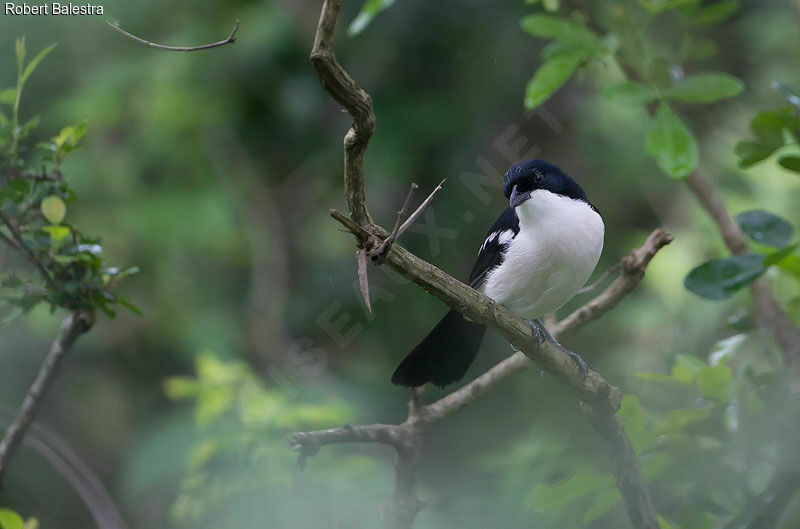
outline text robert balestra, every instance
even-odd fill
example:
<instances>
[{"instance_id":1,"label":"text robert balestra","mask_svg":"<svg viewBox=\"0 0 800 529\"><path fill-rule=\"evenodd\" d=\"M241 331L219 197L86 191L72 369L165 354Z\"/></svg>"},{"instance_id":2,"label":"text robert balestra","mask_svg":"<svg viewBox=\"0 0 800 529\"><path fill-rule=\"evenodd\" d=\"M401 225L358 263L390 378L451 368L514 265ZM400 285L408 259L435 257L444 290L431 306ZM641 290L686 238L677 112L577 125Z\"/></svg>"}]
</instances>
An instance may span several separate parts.
<instances>
[{"instance_id":1,"label":"text robert balestra","mask_svg":"<svg viewBox=\"0 0 800 529\"><path fill-rule=\"evenodd\" d=\"M25 3L19 4L5 2L3 11L5 15L14 15L18 16L31 15L79 15L83 16L90 15L103 15L103 5L87 4L59 3L37 4L29 4Z\"/></svg>"}]
</instances>

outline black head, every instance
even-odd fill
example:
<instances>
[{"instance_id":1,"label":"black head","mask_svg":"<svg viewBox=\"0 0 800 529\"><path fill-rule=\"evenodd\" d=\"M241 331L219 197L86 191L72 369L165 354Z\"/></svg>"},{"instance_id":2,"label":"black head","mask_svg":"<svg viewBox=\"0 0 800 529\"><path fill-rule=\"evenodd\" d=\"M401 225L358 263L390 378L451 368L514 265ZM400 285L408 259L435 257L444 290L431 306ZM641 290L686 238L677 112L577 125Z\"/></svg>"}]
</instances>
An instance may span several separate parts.
<instances>
[{"instance_id":1,"label":"black head","mask_svg":"<svg viewBox=\"0 0 800 529\"><path fill-rule=\"evenodd\" d=\"M540 189L571 198L588 202L585 194L580 186L558 167L543 160L527 160L513 165L504 176L503 189L504 194L510 201L510 205L513 209L528 199L533 191Z\"/></svg>"}]
</instances>

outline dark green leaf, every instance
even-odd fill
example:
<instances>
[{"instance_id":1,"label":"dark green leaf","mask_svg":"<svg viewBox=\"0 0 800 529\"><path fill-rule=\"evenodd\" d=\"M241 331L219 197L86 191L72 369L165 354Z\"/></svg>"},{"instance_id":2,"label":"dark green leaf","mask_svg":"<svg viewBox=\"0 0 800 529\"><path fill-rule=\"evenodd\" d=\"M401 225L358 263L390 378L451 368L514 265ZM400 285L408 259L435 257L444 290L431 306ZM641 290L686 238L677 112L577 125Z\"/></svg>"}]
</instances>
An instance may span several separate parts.
<instances>
[{"instance_id":1,"label":"dark green leaf","mask_svg":"<svg viewBox=\"0 0 800 529\"><path fill-rule=\"evenodd\" d=\"M779 164L786 169L795 172L800 173L800 157L796 156L782 156L778 161Z\"/></svg>"},{"instance_id":2,"label":"dark green leaf","mask_svg":"<svg viewBox=\"0 0 800 529\"><path fill-rule=\"evenodd\" d=\"M783 130L786 125L783 114L779 111L759 111L751 121L750 126L752 131L761 143L776 148L784 145L784 141Z\"/></svg>"},{"instance_id":3,"label":"dark green leaf","mask_svg":"<svg viewBox=\"0 0 800 529\"><path fill-rule=\"evenodd\" d=\"M564 18L552 15L544 15L537 14L524 17L521 21L521 25L522 29L531 35L542 38L553 38L568 43L580 45L592 49L598 48L601 43L600 39L590 30L586 27Z\"/></svg>"},{"instance_id":4,"label":"dark green leaf","mask_svg":"<svg viewBox=\"0 0 800 529\"><path fill-rule=\"evenodd\" d=\"M646 151L655 158L657 165L666 173L673 178L682 178L695 168L698 162L699 154L695 138L678 116L674 113L666 102L662 102L652 123L645 144Z\"/></svg>"},{"instance_id":5,"label":"dark green leaf","mask_svg":"<svg viewBox=\"0 0 800 529\"><path fill-rule=\"evenodd\" d=\"M789 222L782 218L762 210L753 210L737 214L736 219L745 234L746 234L756 242L770 246L774 248L782 248L790 242L793 232L793 228Z\"/></svg>"},{"instance_id":6,"label":"dark green leaf","mask_svg":"<svg viewBox=\"0 0 800 529\"><path fill-rule=\"evenodd\" d=\"M13 179L8 181L8 187L18 193L25 194L30 193L30 184L28 180L22 179Z\"/></svg>"},{"instance_id":7,"label":"dark green leaf","mask_svg":"<svg viewBox=\"0 0 800 529\"><path fill-rule=\"evenodd\" d=\"M24 83L30 76L34 72L36 68L39 64L58 44L51 44L51 45L43 49L27 66L22 76L21 82Z\"/></svg>"},{"instance_id":8,"label":"dark green leaf","mask_svg":"<svg viewBox=\"0 0 800 529\"><path fill-rule=\"evenodd\" d=\"M738 0L723 0L703 8L697 11L692 18L692 23L696 25L704 25L717 23L733 15L739 8L739 4Z\"/></svg>"},{"instance_id":9,"label":"dark green leaf","mask_svg":"<svg viewBox=\"0 0 800 529\"><path fill-rule=\"evenodd\" d=\"M536 71L526 87L524 104L526 109L531 110L539 106L569 79L586 56L586 51L578 49L556 55L545 61Z\"/></svg>"},{"instance_id":10,"label":"dark green leaf","mask_svg":"<svg viewBox=\"0 0 800 529\"><path fill-rule=\"evenodd\" d=\"M740 141L735 148L735 152L739 158L739 167L746 168L756 164L771 156L774 151L779 147L772 146L752 141Z\"/></svg>"},{"instance_id":11,"label":"dark green leaf","mask_svg":"<svg viewBox=\"0 0 800 529\"><path fill-rule=\"evenodd\" d=\"M740 80L733 76L725 73L709 72L691 76L664 90L663 95L668 98L689 103L705 103L712 102L738 95L743 91L744 85Z\"/></svg>"},{"instance_id":12,"label":"dark green leaf","mask_svg":"<svg viewBox=\"0 0 800 529\"><path fill-rule=\"evenodd\" d=\"M800 96L786 84L776 81L774 81L771 85L773 89L784 96L790 103L796 107L800 107Z\"/></svg>"},{"instance_id":13,"label":"dark green leaf","mask_svg":"<svg viewBox=\"0 0 800 529\"><path fill-rule=\"evenodd\" d=\"M628 81L621 84L606 88L603 92L604 97L611 99L618 100L623 103L628 104L643 104L652 101L656 96L655 92L648 87L635 82Z\"/></svg>"},{"instance_id":14,"label":"dark green leaf","mask_svg":"<svg viewBox=\"0 0 800 529\"><path fill-rule=\"evenodd\" d=\"M700 265L689 272L684 281L685 287L699 296L709 299L716 300L725 299L740 289L749 284L763 274L766 268L763 264L763 257L756 254L744 254L726 258L714 259Z\"/></svg>"}]
</instances>

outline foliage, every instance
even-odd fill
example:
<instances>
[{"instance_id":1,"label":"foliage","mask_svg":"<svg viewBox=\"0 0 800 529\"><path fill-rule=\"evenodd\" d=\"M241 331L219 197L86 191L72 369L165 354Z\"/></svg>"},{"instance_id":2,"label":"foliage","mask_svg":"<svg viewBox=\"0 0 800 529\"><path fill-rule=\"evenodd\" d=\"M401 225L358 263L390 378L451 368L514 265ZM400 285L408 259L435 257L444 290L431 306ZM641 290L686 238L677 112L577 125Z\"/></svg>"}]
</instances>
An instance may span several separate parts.
<instances>
[{"instance_id":1,"label":"foliage","mask_svg":"<svg viewBox=\"0 0 800 529\"><path fill-rule=\"evenodd\" d=\"M172 400L187 400L193 404L195 421L202 436L190 451L186 476L182 482L180 493L172 508L173 517L178 523L189 527L214 526L214 520L229 521L244 514L234 512L250 499L261 498L257 504L278 502L270 499L271 491L279 491L290 486L297 467L296 461L287 455L286 436L294 431L326 427L332 423L341 424L350 419L350 411L341 403L304 404L295 400L276 388L267 388L245 363L238 361L222 362L211 353L205 352L196 356L195 376L176 376L165 380L165 392Z\"/></svg>"},{"instance_id":2,"label":"foliage","mask_svg":"<svg viewBox=\"0 0 800 529\"><path fill-rule=\"evenodd\" d=\"M103 250L99 239L85 235L69 222L65 222L68 206L76 202L76 194L62 174L62 165L68 155L78 149L87 127L85 120L65 127L52 140L32 145L24 142L39 125L38 115L22 123L20 116L20 103L26 82L55 45L48 46L26 64L25 37L16 42L17 85L0 93L0 103L11 107L11 118L0 110L0 215L2 240L11 248L23 254L39 274L39 281L15 270L4 271L0 285L3 303L12 309L11 315L29 311L40 302L49 304L53 312L58 306L71 310L101 311L115 317L115 304L139 312L132 304L118 293L116 286L120 279L137 272L136 268L121 269L107 265L103 258Z\"/></svg>"},{"instance_id":3,"label":"foliage","mask_svg":"<svg viewBox=\"0 0 800 529\"><path fill-rule=\"evenodd\" d=\"M737 335L718 345L705 363L688 355L678 355L670 374L641 372L634 375L650 387L643 404L635 394L625 395L619 412L642 465L644 475L654 493L659 514L674 527L701 528L721 527L734 516L752 507L752 500L769 487L764 477L777 470L776 461L781 458L782 443L790 444L797 434L796 427L787 430L788 417L796 415L795 403L784 401L787 379L770 371L770 367L742 346L744 335ZM571 469L576 462L554 469L554 473L570 476L550 485L535 485L530 498L535 508L545 513L561 527L581 527L590 525L599 518L620 519L621 500L612 474L599 469L596 460L586 459L578 464L582 471L575 474ZM772 440L765 444L765 437Z\"/></svg>"}]
</instances>

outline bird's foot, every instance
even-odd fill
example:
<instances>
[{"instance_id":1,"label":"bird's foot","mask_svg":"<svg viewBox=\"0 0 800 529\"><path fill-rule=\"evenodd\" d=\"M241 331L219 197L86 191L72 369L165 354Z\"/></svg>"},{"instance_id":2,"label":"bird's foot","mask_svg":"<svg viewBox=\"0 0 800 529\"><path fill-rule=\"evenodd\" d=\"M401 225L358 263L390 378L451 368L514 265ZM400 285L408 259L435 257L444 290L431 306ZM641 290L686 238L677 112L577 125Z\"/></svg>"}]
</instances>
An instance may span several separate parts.
<instances>
[{"instance_id":1,"label":"bird's foot","mask_svg":"<svg viewBox=\"0 0 800 529\"><path fill-rule=\"evenodd\" d=\"M570 357L575 362L579 368L583 379L585 379L589 371L588 366L581 356L561 345L550 333L539 319L535 320L525 320L529 325L533 332L533 336L539 346L543 344L545 340L549 341Z\"/></svg>"}]
</instances>

